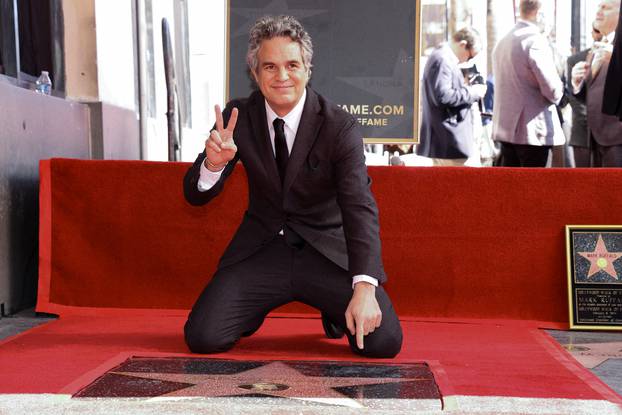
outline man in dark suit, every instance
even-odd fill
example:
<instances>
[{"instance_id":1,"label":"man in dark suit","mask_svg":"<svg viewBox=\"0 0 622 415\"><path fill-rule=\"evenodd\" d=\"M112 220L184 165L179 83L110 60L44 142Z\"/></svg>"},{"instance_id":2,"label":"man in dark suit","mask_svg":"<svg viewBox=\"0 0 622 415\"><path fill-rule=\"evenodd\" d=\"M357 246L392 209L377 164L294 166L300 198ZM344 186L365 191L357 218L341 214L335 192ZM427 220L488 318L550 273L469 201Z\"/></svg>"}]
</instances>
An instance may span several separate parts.
<instances>
[{"instance_id":1,"label":"man in dark suit","mask_svg":"<svg viewBox=\"0 0 622 415\"><path fill-rule=\"evenodd\" d=\"M567 62L567 75L566 79L568 92L567 94L570 105L572 109L572 125L570 134L569 145L572 146L572 151L575 167L590 167L590 155L588 135L587 116L585 101L576 97L572 93L572 79L571 75L572 69L578 62L585 62L588 58L588 54L591 49L586 49L568 57ZM602 39L602 35L598 29L592 26L592 38L594 42L600 42Z\"/></svg>"},{"instance_id":2,"label":"man in dark suit","mask_svg":"<svg viewBox=\"0 0 622 415\"><path fill-rule=\"evenodd\" d=\"M479 36L475 30L466 28L455 33L449 43L436 48L429 58L424 69L422 103L422 119L420 133L420 142L415 150L418 155L432 158L435 165L480 165L479 151L475 146L472 104L483 98L486 92L485 84L466 85L464 77L458 65L471 59L480 51L481 45Z\"/></svg>"},{"instance_id":3,"label":"man in dark suit","mask_svg":"<svg viewBox=\"0 0 622 415\"><path fill-rule=\"evenodd\" d=\"M260 18L251 30L247 58L251 75L259 88L249 98L231 101L222 113L216 108L216 127L206 141L205 149L184 177L185 198L193 205L203 205L218 195L238 160L243 163L247 173L249 189L249 205L241 224L221 259L217 271L194 305L185 326L185 337L190 350L199 353L222 352L232 347L240 338L256 332L271 309L292 301L299 301L317 308L322 312L324 326L328 336L336 339L346 333L351 348L355 353L371 357L394 357L401 349L402 333L398 317L382 285L387 280L382 266L377 207L371 191L364 159L362 138L354 118L307 87L311 69L312 47L310 36L292 16Z\"/></svg>"},{"instance_id":4,"label":"man in dark suit","mask_svg":"<svg viewBox=\"0 0 622 415\"><path fill-rule=\"evenodd\" d=\"M607 75L603 100L603 113L616 116L622 121L622 19L619 19L615 35L615 42L613 50L613 55L610 62ZM622 15L622 2L620 8L619 15Z\"/></svg>"},{"instance_id":5,"label":"man in dark suit","mask_svg":"<svg viewBox=\"0 0 622 415\"><path fill-rule=\"evenodd\" d=\"M617 116L608 115L603 113L603 99L605 91L606 74L610 63L614 37L619 15L620 0L601 0L593 26L603 34L603 40L594 44L586 62L579 62L572 69L572 77L573 93L580 99L586 100L587 120L590 133L590 144L592 165L596 167L622 167L622 123Z\"/></svg>"}]
</instances>

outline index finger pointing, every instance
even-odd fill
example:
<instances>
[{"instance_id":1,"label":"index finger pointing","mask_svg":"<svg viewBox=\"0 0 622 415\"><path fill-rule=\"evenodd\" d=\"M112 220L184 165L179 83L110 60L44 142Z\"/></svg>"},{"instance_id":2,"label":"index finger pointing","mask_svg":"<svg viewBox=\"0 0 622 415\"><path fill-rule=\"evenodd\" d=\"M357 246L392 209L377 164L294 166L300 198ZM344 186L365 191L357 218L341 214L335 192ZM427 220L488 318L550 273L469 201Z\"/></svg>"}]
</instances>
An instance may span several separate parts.
<instances>
[{"instance_id":1,"label":"index finger pointing","mask_svg":"<svg viewBox=\"0 0 622 415\"><path fill-rule=\"evenodd\" d=\"M356 338L357 346L360 350L364 349L364 330L363 323L358 323L360 322L356 321Z\"/></svg>"},{"instance_id":2,"label":"index finger pointing","mask_svg":"<svg viewBox=\"0 0 622 415\"><path fill-rule=\"evenodd\" d=\"M234 130L237 122L238 116L238 109L234 107L231 113L226 130L230 131L232 134Z\"/></svg>"}]
</instances>

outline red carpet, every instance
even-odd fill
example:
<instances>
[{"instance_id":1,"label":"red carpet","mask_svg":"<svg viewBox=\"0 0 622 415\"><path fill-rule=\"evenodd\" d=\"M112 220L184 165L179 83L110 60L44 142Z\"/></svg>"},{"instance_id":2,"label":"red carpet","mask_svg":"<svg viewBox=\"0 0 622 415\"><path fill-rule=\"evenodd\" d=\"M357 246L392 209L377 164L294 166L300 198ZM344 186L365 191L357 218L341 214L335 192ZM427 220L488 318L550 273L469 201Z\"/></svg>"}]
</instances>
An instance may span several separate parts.
<instances>
[{"instance_id":1,"label":"red carpet","mask_svg":"<svg viewBox=\"0 0 622 415\"><path fill-rule=\"evenodd\" d=\"M622 169L518 169L370 168L374 193L379 205L384 262L389 278L387 289L404 324L405 340L402 352L393 362L428 362L444 396L487 396L605 400L621 404L622 399L536 327L565 327L567 319L564 224L601 224L622 222L618 192L600 192L597 198L588 197L594 189L615 189L622 180ZM41 162L40 214L40 274L37 310L60 314L60 319L0 344L0 393L73 393L131 355L186 355L182 332L186 311L210 277L246 206L245 170L236 169L223 193L206 207L191 207L183 200L181 182L187 163L170 163L66 160L58 159ZM351 354L344 340L330 341L323 338L320 321L307 317L315 311L296 303L279 310L308 318L270 318L256 335L243 340L233 351L219 356L231 359L296 360L360 360ZM221 220L205 223L217 211Z\"/></svg>"},{"instance_id":2,"label":"red carpet","mask_svg":"<svg viewBox=\"0 0 622 415\"><path fill-rule=\"evenodd\" d=\"M427 361L432 368L443 396L460 395L607 400L622 404L622 399L565 353L547 334L533 328L525 327L432 322L404 322L405 340L403 351L392 363ZM184 316L162 315L147 317L129 316L118 318L69 316L34 329L1 344L0 363L0 393L74 393L129 356L185 355L187 351L182 335ZM322 338L320 321L314 319L270 318L255 336L243 339L233 351L215 356L233 359L370 361L357 358L351 354L344 340L333 341Z\"/></svg>"}]
</instances>

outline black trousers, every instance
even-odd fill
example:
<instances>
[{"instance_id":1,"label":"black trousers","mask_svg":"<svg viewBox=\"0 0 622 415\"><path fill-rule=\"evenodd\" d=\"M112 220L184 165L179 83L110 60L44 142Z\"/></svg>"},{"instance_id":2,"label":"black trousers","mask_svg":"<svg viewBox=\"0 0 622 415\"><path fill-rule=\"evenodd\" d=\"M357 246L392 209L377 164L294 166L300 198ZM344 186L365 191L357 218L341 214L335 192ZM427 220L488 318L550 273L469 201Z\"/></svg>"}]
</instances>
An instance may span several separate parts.
<instances>
[{"instance_id":1,"label":"black trousers","mask_svg":"<svg viewBox=\"0 0 622 415\"><path fill-rule=\"evenodd\" d=\"M363 350L357 348L355 336L350 334L346 327L345 312L352 296L352 280L348 273L322 255L308 244L296 247L287 244L284 237L278 236L258 252L243 261L218 270L199 297L191 311L185 326L185 337L187 345L194 353L214 353L228 350L242 337L254 333L261 325L269 312L279 306L294 301L299 301L318 309L335 324L343 328L353 352L368 357L393 357L400 351L402 342L402 331L397 315L385 290L380 285L376 290L376 297L382 313L382 325L365 337Z\"/></svg>"},{"instance_id":2,"label":"black trousers","mask_svg":"<svg viewBox=\"0 0 622 415\"><path fill-rule=\"evenodd\" d=\"M514 144L505 142L501 142L501 146L500 165L506 167L546 167L551 156L551 150L552 146L541 146Z\"/></svg>"},{"instance_id":3,"label":"black trousers","mask_svg":"<svg viewBox=\"0 0 622 415\"><path fill-rule=\"evenodd\" d=\"M590 167L590 149L587 147L572 146L573 150L574 157L575 163L575 167L579 168L583 168Z\"/></svg>"},{"instance_id":4,"label":"black trousers","mask_svg":"<svg viewBox=\"0 0 622 415\"><path fill-rule=\"evenodd\" d=\"M622 167L622 145L605 146L599 145L596 141L592 140L591 142L592 146L593 162L593 167Z\"/></svg>"}]
</instances>

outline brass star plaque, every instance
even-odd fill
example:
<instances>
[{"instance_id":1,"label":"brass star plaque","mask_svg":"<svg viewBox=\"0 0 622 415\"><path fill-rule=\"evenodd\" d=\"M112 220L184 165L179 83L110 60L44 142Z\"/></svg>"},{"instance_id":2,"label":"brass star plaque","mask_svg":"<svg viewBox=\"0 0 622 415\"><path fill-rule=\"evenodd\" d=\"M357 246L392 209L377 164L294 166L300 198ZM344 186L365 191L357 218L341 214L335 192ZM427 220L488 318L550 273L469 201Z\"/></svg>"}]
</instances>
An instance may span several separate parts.
<instances>
[{"instance_id":1,"label":"brass star plaque","mask_svg":"<svg viewBox=\"0 0 622 415\"><path fill-rule=\"evenodd\" d=\"M566 231L570 328L622 330L622 226L568 225Z\"/></svg>"}]
</instances>

